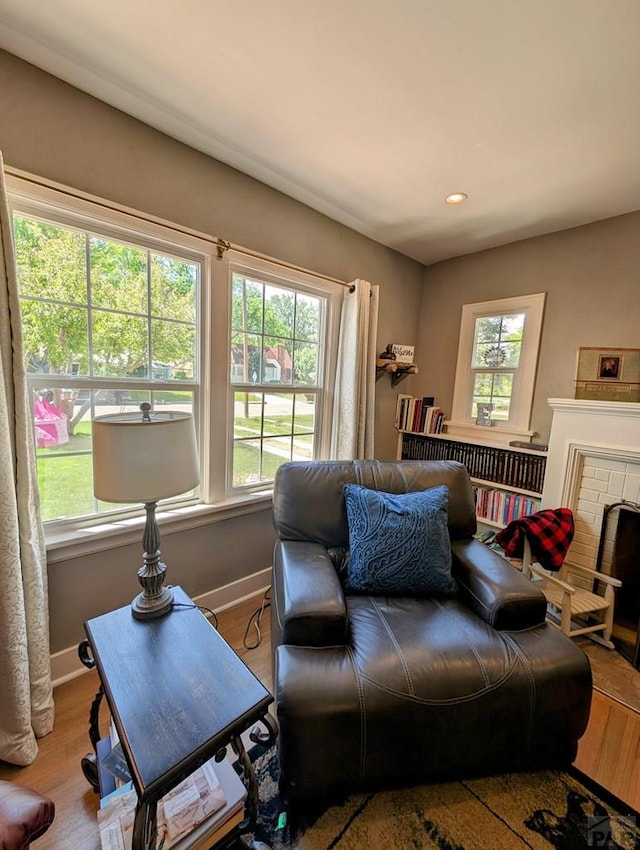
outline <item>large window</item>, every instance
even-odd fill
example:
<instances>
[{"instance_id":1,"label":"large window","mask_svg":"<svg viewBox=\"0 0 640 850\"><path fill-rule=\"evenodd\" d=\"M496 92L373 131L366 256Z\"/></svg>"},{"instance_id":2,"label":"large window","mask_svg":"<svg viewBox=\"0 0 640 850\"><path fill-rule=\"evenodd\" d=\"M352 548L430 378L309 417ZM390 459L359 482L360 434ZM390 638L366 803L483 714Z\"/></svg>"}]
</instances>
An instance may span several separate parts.
<instances>
[{"instance_id":1,"label":"large window","mask_svg":"<svg viewBox=\"0 0 640 850\"><path fill-rule=\"evenodd\" d=\"M460 334L452 416L448 432L469 435L470 430L476 430L479 437L487 437L487 429L475 424L482 407L489 410L493 424L492 435L524 436L528 433L545 297L543 293L463 306Z\"/></svg>"},{"instance_id":2,"label":"large window","mask_svg":"<svg viewBox=\"0 0 640 850\"><path fill-rule=\"evenodd\" d=\"M49 532L64 535L83 525L107 521L141 510L140 505L124 506L98 502L93 495L91 429L95 416L122 411L137 412L141 402L150 402L153 409L189 411L193 414L201 456L201 484L198 490L168 501L164 507L179 507L198 502L218 508L270 487L277 467L285 460L326 457L336 348L337 306L344 290L339 285L230 250L220 261L214 240L182 232L123 210L9 177L28 384L32 397L38 480L43 517Z\"/></svg>"},{"instance_id":3,"label":"large window","mask_svg":"<svg viewBox=\"0 0 640 850\"><path fill-rule=\"evenodd\" d=\"M266 268L251 268L232 262L230 268L232 299L231 312L230 366L233 442L231 465L231 486L235 489L271 485L278 466L284 461L309 459L326 456L323 440L325 413L328 407L325 389L330 347L327 343L332 292L309 281L299 274L285 279L269 273Z\"/></svg>"},{"instance_id":4,"label":"large window","mask_svg":"<svg viewBox=\"0 0 640 850\"><path fill-rule=\"evenodd\" d=\"M143 400L163 409L194 410L198 393L198 311L201 264L188 257L108 236L96 229L85 230L16 210L13 217L14 236L28 382L32 392L38 475L43 519L47 521L85 516L115 508L111 505L97 502L92 494L91 421L94 416L122 410L136 410Z\"/></svg>"}]
</instances>

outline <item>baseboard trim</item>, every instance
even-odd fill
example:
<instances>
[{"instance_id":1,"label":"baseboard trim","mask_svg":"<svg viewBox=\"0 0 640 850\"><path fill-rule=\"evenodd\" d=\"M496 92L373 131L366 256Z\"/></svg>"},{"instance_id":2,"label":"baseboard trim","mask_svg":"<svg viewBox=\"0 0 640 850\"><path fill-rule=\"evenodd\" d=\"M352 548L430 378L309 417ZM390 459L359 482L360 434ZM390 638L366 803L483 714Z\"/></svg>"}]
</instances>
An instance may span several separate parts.
<instances>
[{"instance_id":1,"label":"baseboard trim","mask_svg":"<svg viewBox=\"0 0 640 850\"><path fill-rule=\"evenodd\" d=\"M216 612L221 612L259 594L263 594L269 588L271 576L271 566L260 571L194 598L195 603ZM51 655L51 675L54 688L87 672L87 668L81 663L78 657L77 646L72 646Z\"/></svg>"}]
</instances>

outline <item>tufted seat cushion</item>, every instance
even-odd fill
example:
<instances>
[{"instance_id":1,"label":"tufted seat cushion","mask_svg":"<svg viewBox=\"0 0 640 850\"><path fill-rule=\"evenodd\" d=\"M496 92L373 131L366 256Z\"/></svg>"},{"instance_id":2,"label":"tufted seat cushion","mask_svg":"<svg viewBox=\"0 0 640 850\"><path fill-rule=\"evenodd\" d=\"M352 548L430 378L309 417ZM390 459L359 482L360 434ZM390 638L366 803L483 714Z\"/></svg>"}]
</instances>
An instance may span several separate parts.
<instances>
[{"instance_id":1,"label":"tufted seat cushion","mask_svg":"<svg viewBox=\"0 0 640 850\"><path fill-rule=\"evenodd\" d=\"M54 820L55 808L53 801L35 791L12 782L0 780L0 849L5 850L23 850L48 829Z\"/></svg>"}]
</instances>

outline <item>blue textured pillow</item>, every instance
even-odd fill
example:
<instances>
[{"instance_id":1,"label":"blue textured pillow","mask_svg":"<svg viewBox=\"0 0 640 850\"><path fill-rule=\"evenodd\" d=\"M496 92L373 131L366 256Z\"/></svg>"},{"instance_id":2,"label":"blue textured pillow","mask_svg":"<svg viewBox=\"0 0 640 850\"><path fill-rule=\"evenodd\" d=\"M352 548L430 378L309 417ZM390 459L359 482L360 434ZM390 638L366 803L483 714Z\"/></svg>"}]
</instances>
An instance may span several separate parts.
<instances>
[{"instance_id":1,"label":"blue textured pillow","mask_svg":"<svg viewBox=\"0 0 640 850\"><path fill-rule=\"evenodd\" d=\"M346 585L349 590L365 593L387 595L442 595L454 593L457 585L451 575L451 551L447 520L448 488L442 485L427 490L400 494L390 494L351 484L345 484L344 491L347 513L351 557L347 568Z\"/></svg>"}]
</instances>

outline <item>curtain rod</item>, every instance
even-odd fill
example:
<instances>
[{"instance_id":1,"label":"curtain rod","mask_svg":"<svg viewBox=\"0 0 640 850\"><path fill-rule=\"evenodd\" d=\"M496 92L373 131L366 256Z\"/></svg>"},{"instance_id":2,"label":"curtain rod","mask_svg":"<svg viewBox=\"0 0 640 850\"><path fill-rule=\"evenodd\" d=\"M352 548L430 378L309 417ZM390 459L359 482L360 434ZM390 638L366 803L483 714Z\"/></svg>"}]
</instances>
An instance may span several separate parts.
<instances>
[{"instance_id":1,"label":"curtain rod","mask_svg":"<svg viewBox=\"0 0 640 850\"><path fill-rule=\"evenodd\" d=\"M355 291L355 287L351 284L288 262L270 256L226 241L218 237L212 238L211 240L217 245L218 253L218 259L222 259L226 250L232 250L236 252L255 259L259 259L274 263L286 268L311 275L318 278L349 288L350 291Z\"/></svg>"},{"instance_id":2,"label":"curtain rod","mask_svg":"<svg viewBox=\"0 0 640 850\"><path fill-rule=\"evenodd\" d=\"M123 213L142 222L158 224L176 233L195 237L216 246L218 259L222 261L225 251L232 250L250 257L271 262L291 270L308 274L335 284L348 287L350 292L354 291L356 287L349 283L261 253L227 241L221 238L168 221L150 214L145 214L124 205L109 201L84 192L32 174L5 164L4 168L5 172L34 185L47 189L52 189L71 198L86 201L105 209Z\"/></svg>"}]
</instances>

